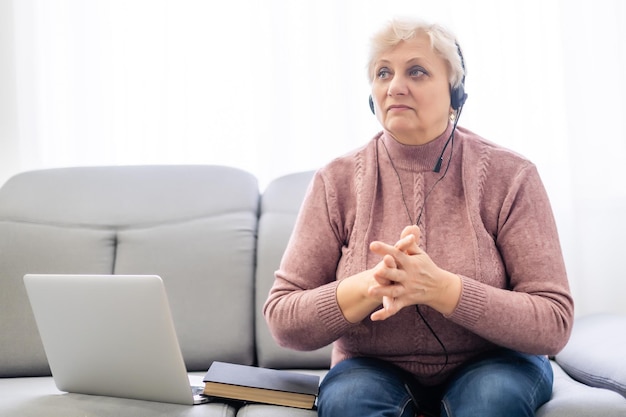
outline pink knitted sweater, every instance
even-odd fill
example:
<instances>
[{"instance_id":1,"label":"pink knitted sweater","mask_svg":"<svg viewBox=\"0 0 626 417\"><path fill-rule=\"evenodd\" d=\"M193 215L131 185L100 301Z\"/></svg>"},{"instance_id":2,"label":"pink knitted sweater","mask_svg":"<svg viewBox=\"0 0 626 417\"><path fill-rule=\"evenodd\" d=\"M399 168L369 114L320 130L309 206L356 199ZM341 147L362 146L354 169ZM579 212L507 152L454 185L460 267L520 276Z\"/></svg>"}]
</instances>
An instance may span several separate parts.
<instances>
[{"instance_id":1,"label":"pink knitted sweater","mask_svg":"<svg viewBox=\"0 0 626 417\"><path fill-rule=\"evenodd\" d=\"M451 127L428 145L404 146L382 131L363 147L331 162L316 173L308 191L264 309L271 332L279 344L298 350L313 350L334 342L332 365L348 357L366 356L380 358L394 363L414 374L424 384L438 383L469 358L499 346L535 354L556 354L568 340L573 320L573 307L557 231L548 197L535 166L523 157L485 140L466 129L457 128L453 145L447 148L440 173L433 173L433 167L451 131ZM377 239L392 244L399 239L402 229L416 219L422 204L424 208L420 224L422 235L420 245L438 266L462 277L462 294L456 310L447 317L423 305L420 310L440 340L440 344L413 308L406 308L383 322L372 322L369 318L355 324L346 321L335 298L339 280L374 266L381 259L369 251L369 243ZM451 163L443 180L433 186L443 174L451 156Z\"/></svg>"}]
</instances>

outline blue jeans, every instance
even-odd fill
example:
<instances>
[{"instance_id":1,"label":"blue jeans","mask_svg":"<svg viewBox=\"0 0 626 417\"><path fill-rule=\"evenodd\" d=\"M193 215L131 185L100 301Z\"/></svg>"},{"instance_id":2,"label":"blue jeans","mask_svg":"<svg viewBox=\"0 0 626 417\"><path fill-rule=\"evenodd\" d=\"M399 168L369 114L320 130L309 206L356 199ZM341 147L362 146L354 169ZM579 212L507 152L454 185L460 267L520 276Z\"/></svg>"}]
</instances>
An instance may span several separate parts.
<instances>
[{"instance_id":1,"label":"blue jeans","mask_svg":"<svg viewBox=\"0 0 626 417\"><path fill-rule=\"evenodd\" d=\"M528 355L506 349L500 349L469 362L461 367L443 384L431 387L420 385L411 375L391 364L375 358L355 358L344 360L333 367L322 381L318 402L318 417L412 417L420 415L434 417L532 417L539 406L551 399L553 376L549 360L542 356Z\"/></svg>"}]
</instances>

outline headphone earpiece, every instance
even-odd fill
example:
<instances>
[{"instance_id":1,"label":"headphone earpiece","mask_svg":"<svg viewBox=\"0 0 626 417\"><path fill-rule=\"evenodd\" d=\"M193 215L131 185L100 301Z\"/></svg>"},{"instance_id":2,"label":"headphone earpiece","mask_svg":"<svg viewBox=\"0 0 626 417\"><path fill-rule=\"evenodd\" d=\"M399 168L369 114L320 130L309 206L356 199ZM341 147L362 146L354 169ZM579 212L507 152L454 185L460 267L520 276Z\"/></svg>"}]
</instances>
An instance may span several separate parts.
<instances>
[{"instance_id":1,"label":"headphone earpiece","mask_svg":"<svg viewBox=\"0 0 626 417\"><path fill-rule=\"evenodd\" d=\"M466 71L464 58L459 43L455 42L460 60L463 72L461 83L455 88L451 88L450 90L451 106L453 110L458 111L464 104L467 98L464 88L465 80L465 71Z\"/></svg>"},{"instance_id":2,"label":"headphone earpiece","mask_svg":"<svg viewBox=\"0 0 626 417\"><path fill-rule=\"evenodd\" d=\"M369 97L369 106L372 113L373 114L375 115L375 111L373 99L371 95Z\"/></svg>"},{"instance_id":3,"label":"headphone earpiece","mask_svg":"<svg viewBox=\"0 0 626 417\"><path fill-rule=\"evenodd\" d=\"M451 88L450 94L451 100L451 106L453 110L458 111L464 104L467 98L467 94L465 92L463 82L457 88Z\"/></svg>"}]
</instances>

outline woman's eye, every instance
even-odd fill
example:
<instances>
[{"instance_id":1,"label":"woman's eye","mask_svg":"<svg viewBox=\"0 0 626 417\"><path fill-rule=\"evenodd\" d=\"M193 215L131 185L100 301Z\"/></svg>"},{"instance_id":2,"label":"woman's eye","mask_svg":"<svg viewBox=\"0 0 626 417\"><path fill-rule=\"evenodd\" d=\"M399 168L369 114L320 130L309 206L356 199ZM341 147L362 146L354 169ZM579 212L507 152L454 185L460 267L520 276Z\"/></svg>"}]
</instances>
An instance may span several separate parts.
<instances>
[{"instance_id":1,"label":"woman's eye","mask_svg":"<svg viewBox=\"0 0 626 417\"><path fill-rule=\"evenodd\" d=\"M427 75L426 71L422 68L420 67L414 67L409 70L409 75L412 77L420 77L424 75Z\"/></svg>"},{"instance_id":2,"label":"woman's eye","mask_svg":"<svg viewBox=\"0 0 626 417\"><path fill-rule=\"evenodd\" d=\"M377 75L378 78L383 79L387 78L389 76L390 72L387 68L382 68L378 70Z\"/></svg>"}]
</instances>

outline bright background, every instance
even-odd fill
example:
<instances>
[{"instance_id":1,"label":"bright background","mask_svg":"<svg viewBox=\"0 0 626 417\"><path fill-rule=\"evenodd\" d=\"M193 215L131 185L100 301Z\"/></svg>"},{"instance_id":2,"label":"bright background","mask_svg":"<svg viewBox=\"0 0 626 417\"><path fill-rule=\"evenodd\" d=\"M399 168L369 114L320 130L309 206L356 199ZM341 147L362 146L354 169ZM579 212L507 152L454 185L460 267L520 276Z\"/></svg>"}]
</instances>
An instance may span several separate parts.
<instances>
[{"instance_id":1,"label":"bright background","mask_svg":"<svg viewBox=\"0 0 626 417\"><path fill-rule=\"evenodd\" d=\"M624 168L626 153L626 0L440 0L436 1L310 0L232 0L220 2L205 0L0 0L0 184L19 171L62 166L148 164L219 164L240 167L258 176L262 190L275 177L297 171L313 169L369 140L380 128L368 108L369 87L365 71L369 36L393 16L414 16L444 24L456 33L466 58L468 99L460 124L491 140L520 152L537 164L553 204L579 314L603 311L626 311L625 234L626 192Z\"/></svg>"}]
</instances>

